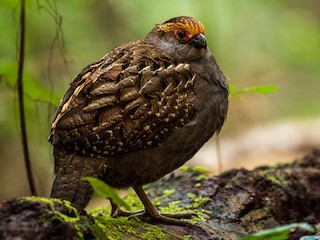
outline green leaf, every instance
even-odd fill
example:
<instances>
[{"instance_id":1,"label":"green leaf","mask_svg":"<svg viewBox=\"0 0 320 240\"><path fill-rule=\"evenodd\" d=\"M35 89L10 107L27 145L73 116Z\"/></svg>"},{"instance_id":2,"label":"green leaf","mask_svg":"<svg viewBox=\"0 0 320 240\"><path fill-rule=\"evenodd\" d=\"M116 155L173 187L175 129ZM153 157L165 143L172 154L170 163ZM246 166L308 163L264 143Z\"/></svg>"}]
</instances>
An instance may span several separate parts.
<instances>
[{"instance_id":1,"label":"green leaf","mask_svg":"<svg viewBox=\"0 0 320 240\"><path fill-rule=\"evenodd\" d=\"M190 170L190 167L188 166L182 166L178 168L179 170L184 171L186 172Z\"/></svg>"},{"instance_id":2,"label":"green leaf","mask_svg":"<svg viewBox=\"0 0 320 240\"><path fill-rule=\"evenodd\" d=\"M320 236L304 236L299 239L301 240L320 240Z\"/></svg>"},{"instance_id":3,"label":"green leaf","mask_svg":"<svg viewBox=\"0 0 320 240\"><path fill-rule=\"evenodd\" d=\"M91 184L95 192L101 197L106 199L110 199L116 204L125 208L129 210L130 208L128 204L127 204L120 198L115 190L104 182L96 178L87 176L89 177L83 177L82 180L86 180L87 181Z\"/></svg>"},{"instance_id":4,"label":"green leaf","mask_svg":"<svg viewBox=\"0 0 320 240\"><path fill-rule=\"evenodd\" d=\"M269 86L265 85L267 86L258 86L246 88L244 90L245 92L252 93L267 94L276 92L277 90L278 92L278 87L274 86Z\"/></svg>"},{"instance_id":5,"label":"green leaf","mask_svg":"<svg viewBox=\"0 0 320 240\"><path fill-rule=\"evenodd\" d=\"M200 173L205 173L212 172L206 168L198 166L194 167L193 166L193 171Z\"/></svg>"},{"instance_id":6,"label":"green leaf","mask_svg":"<svg viewBox=\"0 0 320 240\"><path fill-rule=\"evenodd\" d=\"M315 229L310 225L306 223L293 223L295 224L291 224L278 227L271 229L263 230L253 234L251 234L241 239L242 240L265 240L263 239L272 240L284 240L288 239L288 236L291 231L297 228L300 228L309 232L315 233Z\"/></svg>"},{"instance_id":7,"label":"green leaf","mask_svg":"<svg viewBox=\"0 0 320 240\"><path fill-rule=\"evenodd\" d=\"M241 90L236 90L235 86L231 85L229 85L230 97L239 98L246 94L262 94L264 95L276 92L278 91L278 87L270 85L260 86L254 86L245 88Z\"/></svg>"}]
</instances>

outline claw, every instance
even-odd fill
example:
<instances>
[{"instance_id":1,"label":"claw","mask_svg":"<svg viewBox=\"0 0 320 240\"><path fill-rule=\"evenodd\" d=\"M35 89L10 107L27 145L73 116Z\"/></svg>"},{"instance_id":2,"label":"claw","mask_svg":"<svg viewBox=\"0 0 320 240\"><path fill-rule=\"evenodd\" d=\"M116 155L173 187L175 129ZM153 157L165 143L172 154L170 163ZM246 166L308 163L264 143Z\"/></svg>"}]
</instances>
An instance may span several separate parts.
<instances>
[{"instance_id":1,"label":"claw","mask_svg":"<svg viewBox=\"0 0 320 240\"><path fill-rule=\"evenodd\" d=\"M111 216L115 218L123 216L124 217L131 217L129 216L139 217L143 219L147 219L147 221L155 222L159 223L176 225L183 226L188 226L193 225L190 223L179 219L190 219L195 215L191 213L160 213L154 206L151 202L150 200L145 193L142 187L134 187L134 189L145 207L145 210L143 210L132 212L121 209L120 207L111 200L110 199L112 209L111 212Z\"/></svg>"},{"instance_id":2,"label":"claw","mask_svg":"<svg viewBox=\"0 0 320 240\"><path fill-rule=\"evenodd\" d=\"M193 214L189 213L175 213L177 214L171 213L165 213L161 214L154 206L144 191L142 187L143 186L135 186L134 189L137 194L145 207L145 213L141 216L143 217L147 217L152 219L158 222L166 224L170 224L182 226L188 226L192 225L191 223L184 221L183 221L179 219L185 218L189 219L192 218Z\"/></svg>"}]
</instances>

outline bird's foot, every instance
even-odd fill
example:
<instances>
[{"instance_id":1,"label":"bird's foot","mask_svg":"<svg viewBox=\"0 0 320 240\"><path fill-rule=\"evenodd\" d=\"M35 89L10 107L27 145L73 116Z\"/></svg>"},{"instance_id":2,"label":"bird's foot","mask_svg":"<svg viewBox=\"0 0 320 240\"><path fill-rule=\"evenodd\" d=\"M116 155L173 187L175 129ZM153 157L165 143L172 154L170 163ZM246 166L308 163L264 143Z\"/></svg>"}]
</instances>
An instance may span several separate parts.
<instances>
[{"instance_id":1,"label":"bird's foot","mask_svg":"<svg viewBox=\"0 0 320 240\"><path fill-rule=\"evenodd\" d=\"M196 216L192 213L188 213L184 212L185 213L159 213L160 215L171 218L178 219L190 219L194 216Z\"/></svg>"},{"instance_id":2,"label":"bird's foot","mask_svg":"<svg viewBox=\"0 0 320 240\"><path fill-rule=\"evenodd\" d=\"M124 210L117 206L114 206L112 209L111 216L115 218L120 217L137 217L141 219L149 222L153 222L167 224L177 225L182 226L186 226L190 224L189 222L186 222L180 219L191 219L194 215L191 213L162 213L158 212L150 213L144 210L136 211L133 212Z\"/></svg>"},{"instance_id":3,"label":"bird's foot","mask_svg":"<svg viewBox=\"0 0 320 240\"><path fill-rule=\"evenodd\" d=\"M132 211L127 211L122 209L117 206L116 208L112 207L111 216L114 218L121 217L125 217L136 216L144 214L145 211L143 210L131 212Z\"/></svg>"},{"instance_id":4,"label":"bird's foot","mask_svg":"<svg viewBox=\"0 0 320 240\"><path fill-rule=\"evenodd\" d=\"M188 226L193 225L189 222L181 220L183 219L191 219L194 215L191 213L163 213L157 212L151 213L146 211L140 216L144 219L146 218L149 220L147 221L153 222L167 224L182 226Z\"/></svg>"},{"instance_id":5,"label":"bird's foot","mask_svg":"<svg viewBox=\"0 0 320 240\"><path fill-rule=\"evenodd\" d=\"M167 224L183 226L188 226L193 225L189 222L180 219L190 219L195 215L191 213L161 213L156 209L147 196L141 186L135 186L134 189L142 202L144 204L145 210L133 212L123 210L116 204L111 200L111 208L112 206L111 216L114 217L124 216L129 217L138 217L144 221Z\"/></svg>"},{"instance_id":6,"label":"bird's foot","mask_svg":"<svg viewBox=\"0 0 320 240\"><path fill-rule=\"evenodd\" d=\"M110 201L111 205L111 217L115 218L120 217L127 217L135 215L143 214L144 212L144 210L137 211L133 212L124 210L120 208L118 204L114 203L111 199Z\"/></svg>"}]
</instances>

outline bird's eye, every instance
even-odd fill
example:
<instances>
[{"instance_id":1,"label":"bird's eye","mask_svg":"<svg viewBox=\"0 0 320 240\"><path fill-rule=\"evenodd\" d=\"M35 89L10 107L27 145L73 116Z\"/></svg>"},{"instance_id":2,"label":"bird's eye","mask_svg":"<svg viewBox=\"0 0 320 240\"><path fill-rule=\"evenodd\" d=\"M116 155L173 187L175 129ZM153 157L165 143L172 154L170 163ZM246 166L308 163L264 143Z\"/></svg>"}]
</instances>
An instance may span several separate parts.
<instances>
[{"instance_id":1,"label":"bird's eye","mask_svg":"<svg viewBox=\"0 0 320 240\"><path fill-rule=\"evenodd\" d=\"M180 41L185 42L189 39L189 35L186 31L182 29L177 29L179 30L175 30L174 33L175 37Z\"/></svg>"}]
</instances>

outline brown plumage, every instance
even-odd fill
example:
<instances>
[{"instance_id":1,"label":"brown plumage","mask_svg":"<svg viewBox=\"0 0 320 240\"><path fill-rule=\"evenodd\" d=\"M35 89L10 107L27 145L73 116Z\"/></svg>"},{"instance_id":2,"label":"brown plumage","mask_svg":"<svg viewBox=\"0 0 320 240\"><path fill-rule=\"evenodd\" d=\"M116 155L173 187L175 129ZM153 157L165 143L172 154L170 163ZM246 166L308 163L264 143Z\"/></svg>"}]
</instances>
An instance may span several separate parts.
<instances>
[{"instance_id":1,"label":"brown plumage","mask_svg":"<svg viewBox=\"0 0 320 240\"><path fill-rule=\"evenodd\" d=\"M142 185L155 181L177 168L190 159L213 134L221 129L227 112L228 92L225 78L207 47L202 23L190 17L177 17L157 26L142 40L133 42L116 48L97 62L87 66L74 78L57 111L52 124L49 140L54 146L55 171L56 177L51 196L69 200L81 211L86 206L92 194L92 190L88 183L79 179L85 176L92 176L100 178L113 187L124 188L133 187L146 207L146 213L163 221L169 219L158 214L142 190Z\"/></svg>"}]
</instances>

